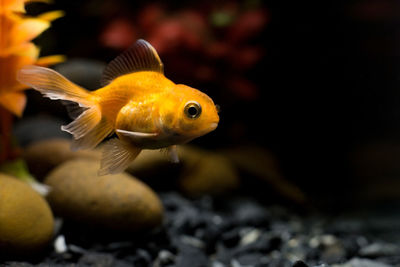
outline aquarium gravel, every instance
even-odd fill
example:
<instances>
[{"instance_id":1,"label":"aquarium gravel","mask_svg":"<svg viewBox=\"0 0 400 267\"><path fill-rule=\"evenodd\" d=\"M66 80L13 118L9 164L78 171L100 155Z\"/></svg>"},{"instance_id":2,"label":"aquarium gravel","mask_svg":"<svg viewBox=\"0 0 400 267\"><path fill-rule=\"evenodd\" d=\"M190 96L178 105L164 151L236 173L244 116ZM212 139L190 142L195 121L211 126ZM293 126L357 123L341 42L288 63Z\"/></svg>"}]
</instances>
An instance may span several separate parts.
<instances>
[{"instance_id":1,"label":"aquarium gravel","mask_svg":"<svg viewBox=\"0 0 400 267\"><path fill-rule=\"evenodd\" d=\"M196 267L208 266L217 267L231 266L235 267L260 266L314 266L371 267L400 266L400 247L395 240L399 240L398 216L393 215L372 217L352 216L300 215L295 211L276 206L266 206L254 199L247 197L235 197L215 198L207 196L193 201L175 193L161 193L161 198L165 208L165 217L163 226L151 232L131 235L120 235L87 229L69 222L63 222L55 239L54 245L43 255L33 260L24 262L8 261L4 266L120 266L150 266L159 267L163 266Z\"/></svg>"}]
</instances>

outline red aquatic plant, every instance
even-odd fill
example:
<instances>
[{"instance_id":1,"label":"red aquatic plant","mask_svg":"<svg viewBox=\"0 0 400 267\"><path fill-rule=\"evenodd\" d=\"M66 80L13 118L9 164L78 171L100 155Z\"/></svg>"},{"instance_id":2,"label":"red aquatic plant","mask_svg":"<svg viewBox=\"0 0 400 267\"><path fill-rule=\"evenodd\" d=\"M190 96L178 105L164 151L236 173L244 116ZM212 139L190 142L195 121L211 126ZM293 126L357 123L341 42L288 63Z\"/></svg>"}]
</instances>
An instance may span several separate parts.
<instances>
[{"instance_id":1,"label":"red aquatic plant","mask_svg":"<svg viewBox=\"0 0 400 267\"><path fill-rule=\"evenodd\" d=\"M260 4L249 5L248 0L239 4L239 1L213 2L206 1L198 5L171 11L167 6L160 3L154 3L143 6L132 20L129 15L124 18L120 16L114 20L110 20L106 25L100 37L101 42L105 46L120 50L128 48L131 43L128 38L144 38L152 44L168 64L166 71L176 75L181 80L195 82L202 84L211 84L211 87L225 88L238 97L247 100L255 100L258 95L258 87L245 76L262 58L265 52L264 48L257 39L269 21L269 14L267 9ZM235 77L234 82L231 77Z\"/></svg>"}]
</instances>

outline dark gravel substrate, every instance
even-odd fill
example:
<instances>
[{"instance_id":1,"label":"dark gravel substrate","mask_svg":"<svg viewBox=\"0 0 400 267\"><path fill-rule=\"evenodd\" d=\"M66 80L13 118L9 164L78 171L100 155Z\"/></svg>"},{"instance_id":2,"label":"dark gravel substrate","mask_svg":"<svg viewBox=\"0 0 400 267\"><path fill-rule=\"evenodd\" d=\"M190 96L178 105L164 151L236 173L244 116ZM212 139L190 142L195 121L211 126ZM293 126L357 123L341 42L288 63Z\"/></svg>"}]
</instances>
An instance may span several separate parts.
<instances>
[{"instance_id":1,"label":"dark gravel substrate","mask_svg":"<svg viewBox=\"0 0 400 267\"><path fill-rule=\"evenodd\" d=\"M280 207L265 207L257 201L242 197L218 199L207 197L195 200L189 200L175 193L165 193L160 195L165 207L166 215L163 227L148 233L143 233L130 237L90 230L65 222L59 232L58 238L64 235L67 247L65 252L57 253L52 246L42 257L30 262L7 261L4 266L148 266L159 267L163 266L194 267L209 266L214 267L277 266L320 266L371 267L400 266L400 230L398 216L389 212L390 216L343 216L326 218L326 216L298 216Z\"/></svg>"}]
</instances>

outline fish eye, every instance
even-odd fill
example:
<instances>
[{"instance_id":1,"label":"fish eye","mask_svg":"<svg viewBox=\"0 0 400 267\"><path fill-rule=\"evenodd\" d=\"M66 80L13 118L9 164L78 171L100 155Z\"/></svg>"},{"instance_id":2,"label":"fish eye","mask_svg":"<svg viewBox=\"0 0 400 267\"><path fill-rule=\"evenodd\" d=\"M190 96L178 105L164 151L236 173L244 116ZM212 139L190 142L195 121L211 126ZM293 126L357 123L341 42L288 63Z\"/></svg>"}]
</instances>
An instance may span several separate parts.
<instances>
[{"instance_id":1,"label":"fish eye","mask_svg":"<svg viewBox=\"0 0 400 267\"><path fill-rule=\"evenodd\" d=\"M186 103L184 110L185 115L189 118L194 119L199 117L201 113L201 108L200 104L194 101L190 101Z\"/></svg>"}]
</instances>

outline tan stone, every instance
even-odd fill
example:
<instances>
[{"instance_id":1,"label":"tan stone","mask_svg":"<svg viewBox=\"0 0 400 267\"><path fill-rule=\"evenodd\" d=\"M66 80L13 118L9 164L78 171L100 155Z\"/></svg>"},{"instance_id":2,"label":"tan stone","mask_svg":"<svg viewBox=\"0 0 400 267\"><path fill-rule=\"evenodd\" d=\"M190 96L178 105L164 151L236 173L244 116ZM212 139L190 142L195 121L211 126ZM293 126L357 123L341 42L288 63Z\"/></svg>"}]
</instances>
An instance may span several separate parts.
<instances>
[{"instance_id":1,"label":"tan stone","mask_svg":"<svg viewBox=\"0 0 400 267\"><path fill-rule=\"evenodd\" d=\"M54 139L49 139L36 142L27 147L24 151L24 155L23 156L27 163L30 171L34 176L40 180L42 180L48 172L58 165L66 161L77 158L87 158L96 159L100 160L101 156L101 152L97 150L87 150L71 151L71 141L67 139L59 138Z\"/></svg>"},{"instance_id":2,"label":"tan stone","mask_svg":"<svg viewBox=\"0 0 400 267\"><path fill-rule=\"evenodd\" d=\"M266 186L273 188L276 193L287 199L303 205L307 202L307 198L300 188L290 181L285 178L281 173L277 159L269 151L259 147L253 146L242 146L221 151L237 168L240 171L260 179L260 181L264 181Z\"/></svg>"},{"instance_id":3,"label":"tan stone","mask_svg":"<svg viewBox=\"0 0 400 267\"><path fill-rule=\"evenodd\" d=\"M206 194L216 195L230 192L238 187L240 182L238 173L232 163L225 157L219 154L196 148L187 146L182 148L180 152L180 156L183 162L183 169L178 182L181 190L187 194L194 196L200 196Z\"/></svg>"},{"instance_id":4,"label":"tan stone","mask_svg":"<svg viewBox=\"0 0 400 267\"><path fill-rule=\"evenodd\" d=\"M214 195L226 193L231 191L238 187L239 183L239 177L235 168L227 158L219 154L191 146L178 146L179 165L170 162L166 154L155 150L144 150L132 164L128 169L129 172L141 178L156 177L153 179L165 179L164 176L170 179L175 179L180 190L184 193L193 196L198 196L206 194L210 194ZM171 183L176 182L172 180Z\"/></svg>"},{"instance_id":5,"label":"tan stone","mask_svg":"<svg viewBox=\"0 0 400 267\"><path fill-rule=\"evenodd\" d=\"M54 222L52 213L46 201L35 191L27 184L17 179L0 173L0 253L23 254L28 254L33 253L39 250L49 243L53 235Z\"/></svg>"},{"instance_id":6,"label":"tan stone","mask_svg":"<svg viewBox=\"0 0 400 267\"><path fill-rule=\"evenodd\" d=\"M49 173L44 182L51 186L52 190L48 196L48 200L57 215L83 223L107 228L112 230L133 231L144 229L152 228L159 225L162 220L163 209L160 201L156 194L146 185L132 176L126 173L113 175L97 176L100 161L81 158L69 161L62 164Z\"/></svg>"}]
</instances>

